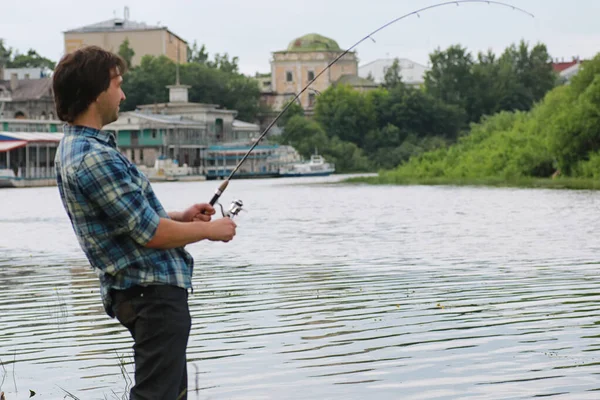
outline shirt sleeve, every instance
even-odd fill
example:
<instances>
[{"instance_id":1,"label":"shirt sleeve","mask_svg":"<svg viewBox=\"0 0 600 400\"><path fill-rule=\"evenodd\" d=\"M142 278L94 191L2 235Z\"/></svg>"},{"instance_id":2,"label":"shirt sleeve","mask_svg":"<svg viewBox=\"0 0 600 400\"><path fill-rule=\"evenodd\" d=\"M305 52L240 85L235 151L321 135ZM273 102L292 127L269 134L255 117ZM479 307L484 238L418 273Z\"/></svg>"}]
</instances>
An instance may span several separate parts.
<instances>
[{"instance_id":1,"label":"shirt sleeve","mask_svg":"<svg viewBox=\"0 0 600 400\"><path fill-rule=\"evenodd\" d=\"M107 151L91 152L86 154L76 173L78 185L85 197L92 202L113 222L125 230L127 234L140 245L144 246L153 238L159 223L160 218L156 211L150 205L140 186L133 181L128 165L115 155Z\"/></svg>"}]
</instances>

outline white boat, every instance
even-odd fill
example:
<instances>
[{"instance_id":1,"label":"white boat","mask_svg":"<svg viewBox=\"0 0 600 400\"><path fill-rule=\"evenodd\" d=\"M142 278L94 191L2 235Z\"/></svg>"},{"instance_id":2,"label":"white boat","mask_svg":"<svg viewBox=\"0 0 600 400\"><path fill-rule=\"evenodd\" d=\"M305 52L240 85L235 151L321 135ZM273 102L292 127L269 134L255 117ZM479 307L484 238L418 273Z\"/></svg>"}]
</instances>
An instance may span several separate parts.
<instances>
[{"instance_id":1,"label":"white boat","mask_svg":"<svg viewBox=\"0 0 600 400\"><path fill-rule=\"evenodd\" d=\"M334 164L326 162L322 156L316 154L311 156L310 161L306 162L285 164L281 166L279 170L279 176L286 177L327 176L335 172L335 168Z\"/></svg>"}]
</instances>

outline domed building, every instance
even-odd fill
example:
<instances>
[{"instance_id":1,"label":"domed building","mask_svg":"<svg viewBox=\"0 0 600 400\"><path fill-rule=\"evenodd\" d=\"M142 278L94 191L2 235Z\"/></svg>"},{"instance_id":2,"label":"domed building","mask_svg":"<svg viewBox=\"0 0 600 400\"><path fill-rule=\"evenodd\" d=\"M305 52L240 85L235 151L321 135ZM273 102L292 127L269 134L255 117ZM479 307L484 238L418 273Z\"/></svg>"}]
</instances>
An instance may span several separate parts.
<instances>
[{"instance_id":1,"label":"domed building","mask_svg":"<svg viewBox=\"0 0 600 400\"><path fill-rule=\"evenodd\" d=\"M323 36L315 33L311 33L295 39L290 42L286 50L272 52L270 83L263 78L263 98L276 110L281 110L285 104L296 96L299 92L334 60L344 52L335 40ZM299 99L301 105L309 113L311 112L318 93L323 91L343 77L358 77L358 60L355 52L348 52L313 83L308 90L303 93Z\"/></svg>"}]
</instances>

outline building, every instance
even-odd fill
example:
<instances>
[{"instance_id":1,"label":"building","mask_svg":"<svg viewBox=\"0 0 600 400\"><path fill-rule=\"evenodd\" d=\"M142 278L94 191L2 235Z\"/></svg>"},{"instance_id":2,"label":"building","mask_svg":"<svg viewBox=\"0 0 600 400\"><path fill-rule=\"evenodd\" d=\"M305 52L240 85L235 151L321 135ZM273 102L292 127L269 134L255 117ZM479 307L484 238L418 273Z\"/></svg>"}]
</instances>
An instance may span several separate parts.
<instances>
[{"instance_id":1,"label":"building","mask_svg":"<svg viewBox=\"0 0 600 400\"><path fill-rule=\"evenodd\" d=\"M582 60L577 57L573 57L572 61L564 61L564 59L559 60L557 59L552 62L552 67L555 73L557 73L562 84L563 83L569 83L572 77L576 75L579 71L581 67L587 60Z\"/></svg>"},{"instance_id":2,"label":"building","mask_svg":"<svg viewBox=\"0 0 600 400\"><path fill-rule=\"evenodd\" d=\"M3 70L3 74L0 74L0 79L6 80L10 80L13 75L16 73L17 79L21 80L28 79L36 79L50 77L52 72L49 68L33 67L29 68L25 67L23 68L4 68ZM0 72L3 68L0 65Z\"/></svg>"},{"instance_id":3,"label":"building","mask_svg":"<svg viewBox=\"0 0 600 400\"><path fill-rule=\"evenodd\" d=\"M7 132L30 132L53 133L62 133L64 122L53 119L35 119L37 120L30 119L19 118L15 119L0 119L0 131Z\"/></svg>"},{"instance_id":4,"label":"building","mask_svg":"<svg viewBox=\"0 0 600 400\"><path fill-rule=\"evenodd\" d=\"M132 66L139 65L143 56L148 55L159 56L164 55L176 62L183 62L187 61L188 43L164 26L156 26L148 25L142 22L136 22L129 19L129 8L125 7L124 18L116 18L85 26L63 32L64 38L65 53L69 53L81 47L95 45L117 54L122 43L127 39L130 47L135 53L132 59Z\"/></svg>"},{"instance_id":5,"label":"building","mask_svg":"<svg viewBox=\"0 0 600 400\"><path fill-rule=\"evenodd\" d=\"M221 109L216 104L193 103L188 101L188 86L177 83L169 86L169 102L144 105L139 105L135 111L121 113L118 120L106 126L105 130L115 132L120 151L134 163L148 167L156 166L157 160L173 160L175 164L189 168L189 173L195 175L206 175L207 159L207 148L226 143L234 144L247 143L260 136L260 126L235 119L238 111Z\"/></svg>"},{"instance_id":6,"label":"building","mask_svg":"<svg viewBox=\"0 0 600 400\"><path fill-rule=\"evenodd\" d=\"M248 156L233 178L259 178L278 177L280 174L280 165L294 161L300 161L300 155L290 146L265 143L257 145ZM246 143L230 143L221 145L212 145L207 149L206 164L205 171L207 179L223 179L228 177L239 162L240 162L250 149L250 144Z\"/></svg>"},{"instance_id":7,"label":"building","mask_svg":"<svg viewBox=\"0 0 600 400\"><path fill-rule=\"evenodd\" d=\"M46 119L54 119L55 110L51 79L50 77L38 78L31 78L25 75L23 79L19 79L18 73L13 72L9 80L0 80L0 118Z\"/></svg>"},{"instance_id":8,"label":"building","mask_svg":"<svg viewBox=\"0 0 600 400\"><path fill-rule=\"evenodd\" d=\"M429 69L428 67L408 59L403 58L399 58L400 74L404 83L413 86L419 86L425 83L425 74ZM393 64L395 59L389 58L384 59L378 59L359 67L358 75L363 78L368 79L373 79L374 82L378 84L383 84L385 81L385 75L387 71Z\"/></svg>"},{"instance_id":9,"label":"building","mask_svg":"<svg viewBox=\"0 0 600 400\"><path fill-rule=\"evenodd\" d=\"M176 161L178 165L186 165L193 168L192 173L202 174L201 168L202 152L208 145L210 141L206 133L206 128L203 123L178 116L174 116L138 111L121 113L118 120L106 126L104 130L115 133L119 150L134 163L140 166L153 167L158 159L167 158Z\"/></svg>"},{"instance_id":10,"label":"building","mask_svg":"<svg viewBox=\"0 0 600 400\"><path fill-rule=\"evenodd\" d=\"M339 46L337 42L332 39L314 33L297 38L290 42L286 50L272 52L270 86L268 80L261 79L261 90L263 94L263 103L270 105L276 110L280 110L333 61L344 52ZM325 90L345 75L358 75L358 64L356 52L348 52L334 64L310 86L310 88L301 95L298 100L302 107L310 113L315 103L317 94Z\"/></svg>"},{"instance_id":11,"label":"building","mask_svg":"<svg viewBox=\"0 0 600 400\"><path fill-rule=\"evenodd\" d=\"M333 84L336 85L348 85L352 87L357 91L364 92L378 88L380 85L376 83L371 80L354 75L344 75Z\"/></svg>"},{"instance_id":12,"label":"building","mask_svg":"<svg viewBox=\"0 0 600 400\"><path fill-rule=\"evenodd\" d=\"M56 184L56 174L54 168L54 161L58 145L63 136L62 133L16 132L0 132L0 187L50 186Z\"/></svg>"}]
</instances>

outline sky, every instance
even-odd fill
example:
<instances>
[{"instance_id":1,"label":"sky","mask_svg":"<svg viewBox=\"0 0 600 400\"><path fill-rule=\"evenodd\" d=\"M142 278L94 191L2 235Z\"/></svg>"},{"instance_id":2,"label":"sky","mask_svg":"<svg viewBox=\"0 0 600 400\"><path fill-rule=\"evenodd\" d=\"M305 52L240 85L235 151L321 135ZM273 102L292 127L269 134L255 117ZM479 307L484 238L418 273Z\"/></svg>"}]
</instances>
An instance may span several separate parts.
<instances>
[{"instance_id":1,"label":"sky","mask_svg":"<svg viewBox=\"0 0 600 400\"><path fill-rule=\"evenodd\" d=\"M99 1L81 0L22 0L3 2L0 35L6 45L23 53L32 48L45 57L58 61L64 52L64 31L117 17L123 17L125 6L129 7L130 20L165 26L191 44L205 45L211 57L217 52L239 57L240 72L250 75L270 72L271 53L286 48L293 39L308 33L318 33L336 40L342 49L347 49L384 24L405 14L441 2L428 0L212 0L130 0L126 1L106 0ZM512 44L524 40L532 46L540 42L546 45L551 56L556 59L591 58L600 50L600 0L508 0L504 3L528 10L534 17L507 7L485 3L469 3L441 6L404 19L386 28L355 48L360 65L382 58L405 58L426 65L432 52L458 43L475 54L489 49L498 54Z\"/></svg>"}]
</instances>

